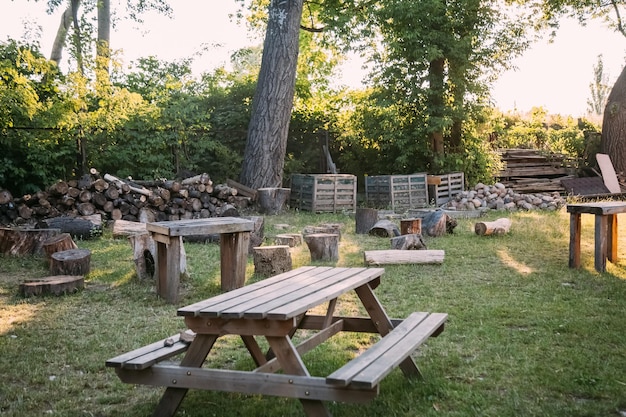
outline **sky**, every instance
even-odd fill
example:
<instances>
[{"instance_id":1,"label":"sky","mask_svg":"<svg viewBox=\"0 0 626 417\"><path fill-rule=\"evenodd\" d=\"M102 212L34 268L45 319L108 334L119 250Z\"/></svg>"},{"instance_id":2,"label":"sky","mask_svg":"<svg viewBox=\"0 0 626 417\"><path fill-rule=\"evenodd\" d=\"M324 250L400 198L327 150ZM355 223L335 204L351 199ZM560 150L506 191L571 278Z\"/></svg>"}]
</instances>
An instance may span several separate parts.
<instances>
[{"instance_id":1,"label":"sky","mask_svg":"<svg viewBox=\"0 0 626 417\"><path fill-rule=\"evenodd\" d=\"M626 38L610 31L598 22L592 22L584 28L574 21L563 21L553 43L544 40L537 43L521 57L513 61L516 69L502 73L492 92L495 106L504 111L514 111L525 112L540 106L554 114L581 116L587 114L587 101L591 94L589 85L593 79L593 69L599 54L603 56L604 68L611 86L620 73L625 62L626 52ZM229 14L234 12L236 7L234 0L169 0L174 12L173 20L153 13L145 17L146 24L141 26L123 21L112 33L110 46L114 49L123 49L123 61L127 63L142 56L156 56L160 59L168 61L190 57L206 50L195 59L195 69L206 71L228 63L230 55L239 48L262 43L261 39L250 39L245 28L230 19ZM41 47L44 54L48 56L60 21L61 10L50 16L45 13L45 0L38 3L24 0L0 0L0 40L5 40L9 36L15 39L22 38L25 26L39 25L42 29ZM342 71L342 83L354 87L358 87L364 74L357 60L345 65Z\"/></svg>"}]
</instances>

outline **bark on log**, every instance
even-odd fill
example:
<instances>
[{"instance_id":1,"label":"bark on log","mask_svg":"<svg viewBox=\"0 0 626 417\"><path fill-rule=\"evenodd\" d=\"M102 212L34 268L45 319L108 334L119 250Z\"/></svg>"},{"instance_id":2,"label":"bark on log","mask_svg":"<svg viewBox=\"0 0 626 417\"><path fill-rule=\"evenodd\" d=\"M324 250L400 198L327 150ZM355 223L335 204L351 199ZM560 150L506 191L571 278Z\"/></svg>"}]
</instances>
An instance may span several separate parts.
<instances>
[{"instance_id":1,"label":"bark on log","mask_svg":"<svg viewBox=\"0 0 626 417\"><path fill-rule=\"evenodd\" d=\"M292 270L292 260L289 248L287 245L276 245L274 246L262 246L253 248L253 259L255 270L255 274L266 277Z\"/></svg>"},{"instance_id":2,"label":"bark on log","mask_svg":"<svg viewBox=\"0 0 626 417\"><path fill-rule=\"evenodd\" d=\"M34 280L27 280L19 285L19 291L21 295L25 297L48 294L59 295L74 293L84 288L84 277L82 276L60 275L62 276L52 276Z\"/></svg>"},{"instance_id":3,"label":"bark on log","mask_svg":"<svg viewBox=\"0 0 626 417\"><path fill-rule=\"evenodd\" d=\"M52 275L84 275L89 274L91 253L89 249L72 249L64 251L58 252L51 255L50 264L50 271Z\"/></svg>"},{"instance_id":4,"label":"bark on log","mask_svg":"<svg viewBox=\"0 0 626 417\"><path fill-rule=\"evenodd\" d=\"M511 220L508 218L501 218L491 222L480 222L476 223L474 228L476 234L481 236L486 235L502 235L508 233L509 230L512 224Z\"/></svg>"},{"instance_id":5,"label":"bark on log","mask_svg":"<svg viewBox=\"0 0 626 417\"><path fill-rule=\"evenodd\" d=\"M449 216L443 210L436 210L426 215L422 220L422 229L428 236L437 237L442 236L447 233L452 233L457 224L457 220Z\"/></svg>"},{"instance_id":6,"label":"bark on log","mask_svg":"<svg viewBox=\"0 0 626 417\"><path fill-rule=\"evenodd\" d=\"M253 201L255 201L257 197L257 190L251 188L237 182L231 179L227 179L227 180L226 184L229 186L238 190L238 194L243 196L248 197Z\"/></svg>"},{"instance_id":7,"label":"bark on log","mask_svg":"<svg viewBox=\"0 0 626 417\"><path fill-rule=\"evenodd\" d=\"M426 243L424 241L421 234L405 234L391 239L391 249L398 250L423 250L427 249Z\"/></svg>"},{"instance_id":8,"label":"bark on log","mask_svg":"<svg viewBox=\"0 0 626 417\"><path fill-rule=\"evenodd\" d=\"M379 250L365 251L364 254L365 265L396 264L442 264L446 253L442 250L428 250L402 251L390 249L392 250Z\"/></svg>"},{"instance_id":9,"label":"bark on log","mask_svg":"<svg viewBox=\"0 0 626 417\"><path fill-rule=\"evenodd\" d=\"M13 200L12 194L7 190L0 190L0 205L5 204L7 204Z\"/></svg>"},{"instance_id":10,"label":"bark on log","mask_svg":"<svg viewBox=\"0 0 626 417\"><path fill-rule=\"evenodd\" d=\"M373 225L367 233L372 236L385 237L390 237L388 238L399 236L400 232L397 226L393 222L389 220L384 219L378 221L374 226Z\"/></svg>"},{"instance_id":11,"label":"bark on log","mask_svg":"<svg viewBox=\"0 0 626 417\"><path fill-rule=\"evenodd\" d=\"M250 234L250 239L248 251L248 254L253 254L253 248L261 245L265 238L264 231L264 216L244 216L243 218L254 222L253 229Z\"/></svg>"},{"instance_id":12,"label":"bark on log","mask_svg":"<svg viewBox=\"0 0 626 417\"><path fill-rule=\"evenodd\" d=\"M101 235L102 233L101 219L98 225L95 218L88 218L65 216L60 216L47 219L44 222L48 227L60 229L62 233L68 233L76 239L82 239L87 240Z\"/></svg>"},{"instance_id":13,"label":"bark on log","mask_svg":"<svg viewBox=\"0 0 626 417\"><path fill-rule=\"evenodd\" d=\"M371 208L356 208L355 219L356 225L355 229L357 234L367 234L371 229L378 221L378 210Z\"/></svg>"},{"instance_id":14,"label":"bark on log","mask_svg":"<svg viewBox=\"0 0 626 417\"><path fill-rule=\"evenodd\" d=\"M128 236L129 243L133 249L133 259L135 264L137 276L141 279L150 279L154 278L155 268L156 244L150 233L146 231L147 232L133 234Z\"/></svg>"},{"instance_id":15,"label":"bark on log","mask_svg":"<svg viewBox=\"0 0 626 417\"><path fill-rule=\"evenodd\" d=\"M320 233L318 234L310 234L303 237L309 249L312 261L337 261L339 256L338 244L339 242L339 234Z\"/></svg>"},{"instance_id":16,"label":"bark on log","mask_svg":"<svg viewBox=\"0 0 626 417\"><path fill-rule=\"evenodd\" d=\"M147 232L146 224L141 222L132 222L119 219L121 220L116 220L113 224L113 231L112 233L114 238L117 238L126 236L130 236L135 234L139 234Z\"/></svg>"},{"instance_id":17,"label":"bark on log","mask_svg":"<svg viewBox=\"0 0 626 417\"><path fill-rule=\"evenodd\" d=\"M29 255L43 255L43 243L49 238L57 235L61 233L60 229L49 228L43 229L22 229L0 228L0 253L16 256Z\"/></svg>"},{"instance_id":18,"label":"bark on log","mask_svg":"<svg viewBox=\"0 0 626 417\"><path fill-rule=\"evenodd\" d=\"M275 236L275 245L286 245L290 247L293 247L301 245L303 241L303 235L295 233L291 233L289 234L279 234Z\"/></svg>"},{"instance_id":19,"label":"bark on log","mask_svg":"<svg viewBox=\"0 0 626 417\"><path fill-rule=\"evenodd\" d=\"M304 226L302 233L304 237L311 234L335 234L339 236L339 240L341 240L341 226L343 225L337 224L324 224L317 226Z\"/></svg>"},{"instance_id":20,"label":"bark on log","mask_svg":"<svg viewBox=\"0 0 626 417\"><path fill-rule=\"evenodd\" d=\"M257 201L260 213L264 214L273 215L279 214L284 210L290 195L291 189L287 188L261 188L257 190Z\"/></svg>"},{"instance_id":21,"label":"bark on log","mask_svg":"<svg viewBox=\"0 0 626 417\"><path fill-rule=\"evenodd\" d=\"M69 233L62 233L55 236L48 238L43 244L43 249L47 260L49 265L51 261L51 257L54 253L72 249L78 249L78 247L74 241Z\"/></svg>"}]
</instances>

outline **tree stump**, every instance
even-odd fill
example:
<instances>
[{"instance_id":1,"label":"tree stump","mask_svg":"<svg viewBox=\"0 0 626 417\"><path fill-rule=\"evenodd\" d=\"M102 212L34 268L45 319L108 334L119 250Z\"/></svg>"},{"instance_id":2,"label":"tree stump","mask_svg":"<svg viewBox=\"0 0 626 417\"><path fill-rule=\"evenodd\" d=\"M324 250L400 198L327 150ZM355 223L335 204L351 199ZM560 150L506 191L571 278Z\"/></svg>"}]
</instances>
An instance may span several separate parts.
<instances>
[{"instance_id":1,"label":"tree stump","mask_svg":"<svg viewBox=\"0 0 626 417\"><path fill-rule=\"evenodd\" d=\"M400 220L400 235L415 234L422 234L422 218L414 218L412 219L404 219Z\"/></svg>"},{"instance_id":2,"label":"tree stump","mask_svg":"<svg viewBox=\"0 0 626 417\"><path fill-rule=\"evenodd\" d=\"M338 247L339 239L339 235L327 233L319 233L315 234L310 234L303 237L309 249L312 261L337 261L339 253Z\"/></svg>"},{"instance_id":3,"label":"tree stump","mask_svg":"<svg viewBox=\"0 0 626 417\"><path fill-rule=\"evenodd\" d=\"M253 254L254 248L262 245L265 236L264 233L264 216L245 216L241 218L243 218L254 222L254 227L250 234L248 254Z\"/></svg>"},{"instance_id":4,"label":"tree stump","mask_svg":"<svg viewBox=\"0 0 626 417\"><path fill-rule=\"evenodd\" d=\"M51 255L57 252L73 249L78 249L78 247L74 241L69 233L61 233L61 234L48 238L43 244L43 248L48 264L50 264L51 260Z\"/></svg>"},{"instance_id":5,"label":"tree stump","mask_svg":"<svg viewBox=\"0 0 626 417\"><path fill-rule=\"evenodd\" d=\"M279 234L275 236L275 245L288 245L289 247L293 247L301 245L303 241L303 237L301 234L293 233L286 234Z\"/></svg>"},{"instance_id":6,"label":"tree stump","mask_svg":"<svg viewBox=\"0 0 626 417\"><path fill-rule=\"evenodd\" d=\"M507 218L501 218L491 222L480 222L475 224L475 233L478 235L502 235L508 233L509 230L512 224L511 220Z\"/></svg>"},{"instance_id":7,"label":"tree stump","mask_svg":"<svg viewBox=\"0 0 626 417\"><path fill-rule=\"evenodd\" d=\"M39 279L27 280L19 285L19 291L21 295L25 297L48 294L59 295L74 293L84 288L84 276L59 275L61 276L52 276Z\"/></svg>"},{"instance_id":8,"label":"tree stump","mask_svg":"<svg viewBox=\"0 0 626 417\"><path fill-rule=\"evenodd\" d=\"M128 236L129 243L133 249L133 258L137 275L141 279L150 279L154 278L155 268L155 262L156 244L150 233L146 231L147 232L133 234Z\"/></svg>"},{"instance_id":9,"label":"tree stump","mask_svg":"<svg viewBox=\"0 0 626 417\"><path fill-rule=\"evenodd\" d=\"M48 239L61 233L60 229L22 229L0 228L0 253L14 256L29 255L38 255L43 254L43 243Z\"/></svg>"},{"instance_id":10,"label":"tree stump","mask_svg":"<svg viewBox=\"0 0 626 417\"><path fill-rule=\"evenodd\" d=\"M378 210L371 208L356 208L355 220L356 224L355 230L357 234L367 234L370 230L378 221Z\"/></svg>"},{"instance_id":11,"label":"tree stump","mask_svg":"<svg viewBox=\"0 0 626 417\"><path fill-rule=\"evenodd\" d=\"M64 251L58 252L51 255L50 266L50 271L52 275L73 275L75 276L88 274L90 269L90 260L91 254L90 250L84 249L72 249Z\"/></svg>"},{"instance_id":12,"label":"tree stump","mask_svg":"<svg viewBox=\"0 0 626 417\"><path fill-rule=\"evenodd\" d=\"M384 219L379 221L369 230L368 234L372 236L385 237L395 237L400 235L400 232L397 227L393 222L389 220Z\"/></svg>"},{"instance_id":13,"label":"tree stump","mask_svg":"<svg viewBox=\"0 0 626 417\"><path fill-rule=\"evenodd\" d=\"M253 251L253 256L255 271L256 274L266 277L292 270L292 260L288 245L276 245L274 246L265 246L255 247Z\"/></svg>"},{"instance_id":14,"label":"tree stump","mask_svg":"<svg viewBox=\"0 0 626 417\"><path fill-rule=\"evenodd\" d=\"M291 189L289 188L261 188L257 190L257 203L259 207L259 212L263 214L275 215L281 213L284 209L290 195Z\"/></svg>"},{"instance_id":15,"label":"tree stump","mask_svg":"<svg viewBox=\"0 0 626 417\"><path fill-rule=\"evenodd\" d=\"M447 233L452 233L457 224L457 220L449 216L443 210L436 210L426 215L422 220L422 228L428 236L437 237L442 236Z\"/></svg>"},{"instance_id":16,"label":"tree stump","mask_svg":"<svg viewBox=\"0 0 626 417\"><path fill-rule=\"evenodd\" d=\"M339 236L339 240L341 240L341 230L342 224L323 224L318 226L305 226L302 233L305 237L311 234L335 234Z\"/></svg>"},{"instance_id":17,"label":"tree stump","mask_svg":"<svg viewBox=\"0 0 626 417\"><path fill-rule=\"evenodd\" d=\"M420 250L427 249L426 245L423 239L421 234L405 234L391 239L391 249L402 250Z\"/></svg>"}]
</instances>

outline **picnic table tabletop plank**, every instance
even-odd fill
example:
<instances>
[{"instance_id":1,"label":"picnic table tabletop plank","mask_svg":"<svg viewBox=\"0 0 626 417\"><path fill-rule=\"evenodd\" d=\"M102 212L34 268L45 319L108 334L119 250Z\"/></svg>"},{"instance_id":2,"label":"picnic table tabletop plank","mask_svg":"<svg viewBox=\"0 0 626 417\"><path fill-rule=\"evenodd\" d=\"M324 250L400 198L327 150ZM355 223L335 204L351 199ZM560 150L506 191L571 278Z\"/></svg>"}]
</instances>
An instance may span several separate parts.
<instances>
[{"instance_id":1,"label":"picnic table tabletop plank","mask_svg":"<svg viewBox=\"0 0 626 417\"><path fill-rule=\"evenodd\" d=\"M214 218L178 220L146 223L146 229L151 232L169 236L181 236L215 234L243 232L249 232L254 230L254 222L243 218L231 217L216 217Z\"/></svg>"}]
</instances>

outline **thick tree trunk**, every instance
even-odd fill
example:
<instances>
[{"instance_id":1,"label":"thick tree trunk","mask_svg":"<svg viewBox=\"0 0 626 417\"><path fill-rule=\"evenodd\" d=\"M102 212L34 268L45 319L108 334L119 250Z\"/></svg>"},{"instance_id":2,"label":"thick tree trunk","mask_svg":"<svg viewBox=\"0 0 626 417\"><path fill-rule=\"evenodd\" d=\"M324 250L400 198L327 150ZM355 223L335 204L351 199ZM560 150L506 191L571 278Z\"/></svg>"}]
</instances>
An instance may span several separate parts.
<instances>
[{"instance_id":1,"label":"thick tree trunk","mask_svg":"<svg viewBox=\"0 0 626 417\"><path fill-rule=\"evenodd\" d=\"M69 28L72 23L73 17L71 4L62 14L61 20L52 48L50 59L52 61L59 65L62 57L62 53L64 48Z\"/></svg>"},{"instance_id":2,"label":"thick tree trunk","mask_svg":"<svg viewBox=\"0 0 626 417\"><path fill-rule=\"evenodd\" d=\"M624 127L626 124L626 66L615 83L608 98L603 117L601 144L601 152L609 155L615 169L616 173L626 173L626 131Z\"/></svg>"},{"instance_id":3,"label":"thick tree trunk","mask_svg":"<svg viewBox=\"0 0 626 417\"><path fill-rule=\"evenodd\" d=\"M98 33L98 39L96 47L96 55L97 78L100 83L108 83L110 55L110 0L98 0L97 5Z\"/></svg>"},{"instance_id":4,"label":"thick tree trunk","mask_svg":"<svg viewBox=\"0 0 626 417\"><path fill-rule=\"evenodd\" d=\"M444 100L443 96L444 88L444 81L445 59L441 57L430 62L428 79L429 81L429 101L431 121L431 128L430 138L432 150L436 155L444 155L444 139L442 123L443 121L443 114Z\"/></svg>"},{"instance_id":5,"label":"thick tree trunk","mask_svg":"<svg viewBox=\"0 0 626 417\"><path fill-rule=\"evenodd\" d=\"M299 45L299 31L301 20L303 0L272 0L269 7L269 17L265 40L261 67L254 99L240 182L245 185L255 189L267 187L281 187L282 181L288 131L293 102Z\"/></svg>"}]
</instances>

